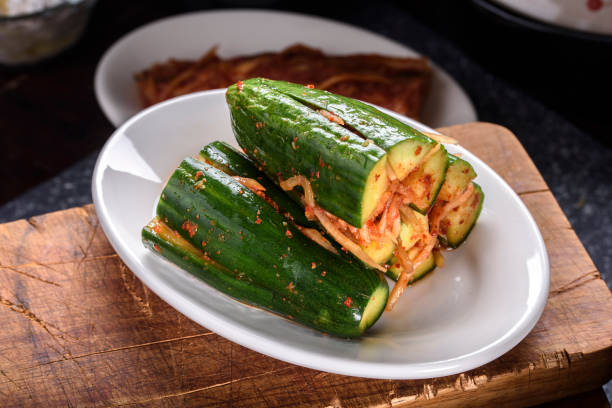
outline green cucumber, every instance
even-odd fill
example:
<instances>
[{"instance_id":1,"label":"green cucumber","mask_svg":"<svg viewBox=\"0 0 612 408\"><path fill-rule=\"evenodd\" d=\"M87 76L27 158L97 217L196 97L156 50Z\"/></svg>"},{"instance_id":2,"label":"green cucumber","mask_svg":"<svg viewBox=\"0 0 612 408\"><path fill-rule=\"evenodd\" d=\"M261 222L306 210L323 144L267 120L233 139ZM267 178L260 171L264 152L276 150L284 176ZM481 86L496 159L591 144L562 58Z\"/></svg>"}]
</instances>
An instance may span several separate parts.
<instances>
[{"instance_id":1,"label":"green cucumber","mask_svg":"<svg viewBox=\"0 0 612 408\"><path fill-rule=\"evenodd\" d=\"M454 197L464 191L472 180L476 177L476 173L470 163L458 157L448 153L449 164L444 183L441 188L437 199L439 200L448 202Z\"/></svg>"},{"instance_id":2,"label":"green cucumber","mask_svg":"<svg viewBox=\"0 0 612 408\"><path fill-rule=\"evenodd\" d=\"M209 164L232 176L238 176L250 178L257 180L265 189L265 195L278 205L280 212L294 220L297 225L304 227L317 228L317 224L307 219L304 213L303 208L299 205L260 171L248 157L225 142L215 141L203 147L199 154L199 158Z\"/></svg>"},{"instance_id":3,"label":"green cucumber","mask_svg":"<svg viewBox=\"0 0 612 408\"><path fill-rule=\"evenodd\" d=\"M427 259L420 265L416 269L412 277L407 284L412 284L420 280L436 268L434 256L432 252ZM386 273L392 280L397 280L401 271L398 261L394 258L392 258L390 266Z\"/></svg>"},{"instance_id":4,"label":"green cucumber","mask_svg":"<svg viewBox=\"0 0 612 408\"><path fill-rule=\"evenodd\" d=\"M374 107L354 99L321 90L305 87L301 85L280 81L265 80L265 85L315 109L321 109L332 113L342 119L346 128L355 132L365 139L371 141L388 153L387 159L397 178L403 180L418 166L422 158L430 152L438 143L415 129L393 117L383 113ZM428 188L428 195L417 203L413 203L413 207L425 215L435 201L437 193L444 180L448 164L445 147L440 146L440 152L431 156L421 170L419 177L411 177L412 184L426 179L426 184L422 188Z\"/></svg>"},{"instance_id":5,"label":"green cucumber","mask_svg":"<svg viewBox=\"0 0 612 408\"><path fill-rule=\"evenodd\" d=\"M388 186L386 152L373 144L366 144L363 139L346 129L330 121L310 108L275 90L265 86L261 80L246 80L239 90L236 85L229 87L226 96L230 109L233 130L239 144L253 160L257 162L268 176L277 182L295 175L303 175L309 178L318 205L359 229L369 218Z\"/></svg>"},{"instance_id":6,"label":"green cucumber","mask_svg":"<svg viewBox=\"0 0 612 408\"><path fill-rule=\"evenodd\" d=\"M218 290L245 303L263 308L323 332L343 337L358 337L378 319L384 309L388 295L388 286L383 276L377 271L365 268L357 262L352 263L324 249L304 236L267 202L224 172L198 160L186 158L172 175L162 193L157 209L157 215L163 224L183 238L180 242L168 239L169 235L158 233L154 224L143 229L143 240L148 247L197 276Z\"/></svg>"},{"instance_id":7,"label":"green cucumber","mask_svg":"<svg viewBox=\"0 0 612 408\"><path fill-rule=\"evenodd\" d=\"M229 87L226 94L232 121L232 127L237 140L249 156L260 165L266 174L277 182L295 175L302 175L309 178L318 206L360 229L370 217L389 185L387 162L392 156L416 163L415 155L424 157L437 143L400 122L364 104L355 105L367 107L360 111L360 120L348 116L344 125L331 121L320 113L311 101L300 99L298 89L308 92L324 92L284 82L253 78ZM440 146L439 155L435 154L419 169L424 172L423 177L416 178L415 182L425 181L429 189L425 202L415 203L415 207L424 214L429 210L444 180L448 163L444 147ZM369 121L380 125L371 127L373 131L367 134L366 130L371 128L361 124ZM407 167L406 174L413 172L415 163ZM327 98L336 98L335 94L323 93ZM388 128L389 136L385 139L383 130Z\"/></svg>"},{"instance_id":8,"label":"green cucumber","mask_svg":"<svg viewBox=\"0 0 612 408\"><path fill-rule=\"evenodd\" d=\"M461 205L449 213L440 223L440 232L439 239L442 245L451 248L457 248L465 241L470 233L473 229L478 219L482 209L484 200L484 193L479 185L472 181L474 187L474 191L470 197Z\"/></svg>"},{"instance_id":9,"label":"green cucumber","mask_svg":"<svg viewBox=\"0 0 612 408\"><path fill-rule=\"evenodd\" d=\"M410 249L422 238L415 230L413 225L403 223L400 235L403 247ZM434 269L436 267L432 253L416 270L408 284L414 283L419 280ZM401 269L398 260L393 256L389 261L389 267L385 274L395 281L399 276ZM414 211L415 216L425 231L429 231L428 221L428 217L423 215L418 212Z\"/></svg>"}]
</instances>

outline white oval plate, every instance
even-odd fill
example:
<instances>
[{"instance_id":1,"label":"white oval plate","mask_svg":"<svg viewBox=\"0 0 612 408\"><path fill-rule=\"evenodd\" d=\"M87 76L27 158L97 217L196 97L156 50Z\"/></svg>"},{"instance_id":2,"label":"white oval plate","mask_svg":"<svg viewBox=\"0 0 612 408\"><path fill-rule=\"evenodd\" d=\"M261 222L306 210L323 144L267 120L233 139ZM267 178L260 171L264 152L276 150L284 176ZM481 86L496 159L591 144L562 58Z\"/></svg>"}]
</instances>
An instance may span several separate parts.
<instances>
[{"instance_id":1,"label":"white oval plate","mask_svg":"<svg viewBox=\"0 0 612 408\"><path fill-rule=\"evenodd\" d=\"M117 127L142 109L133 75L155 63L165 61L171 57L179 59L197 59L213 46L219 45L218 54L224 58L243 55L282 50L288 46L299 42L320 49L329 54L375 53L403 57L418 56L416 52L406 46L365 30L345 24L311 16L275 11L231 10L191 13L163 19L146 25L128 34L114 44L105 54L98 65L95 77L95 91L98 102L106 116ZM451 77L437 66L433 65L433 78L430 93L425 103L421 118L423 122L433 127L476 121L476 113L467 95Z\"/></svg>"},{"instance_id":2,"label":"white oval plate","mask_svg":"<svg viewBox=\"0 0 612 408\"><path fill-rule=\"evenodd\" d=\"M148 287L173 307L196 322L232 341L272 357L319 370L364 377L406 379L428 378L458 373L484 364L503 354L524 338L536 323L545 305L549 287L549 270L547 254L541 235L531 215L518 197L498 175L475 156L459 146L447 146L451 152L461 152L474 167L486 196L480 220L465 244L447 256L446 266L407 290L393 312L385 314L361 340L346 340L327 336L267 312L246 306L226 296L144 248L140 239L141 228L153 217L155 204L166 180L184 157L194 155L207 143L220 139L236 146L222 89L175 98L152 107L130 119L111 136L98 157L93 177L93 199L101 224L112 246L127 265ZM416 122L395 114L398 118L421 130L432 130Z\"/></svg>"}]
</instances>

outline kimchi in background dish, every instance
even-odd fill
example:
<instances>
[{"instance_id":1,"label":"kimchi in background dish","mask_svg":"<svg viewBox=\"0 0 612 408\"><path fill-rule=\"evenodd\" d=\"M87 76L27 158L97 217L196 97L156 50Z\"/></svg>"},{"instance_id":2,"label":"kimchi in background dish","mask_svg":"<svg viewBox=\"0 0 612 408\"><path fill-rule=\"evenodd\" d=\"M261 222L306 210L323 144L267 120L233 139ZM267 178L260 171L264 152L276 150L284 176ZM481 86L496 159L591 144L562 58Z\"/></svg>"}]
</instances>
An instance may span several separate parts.
<instances>
[{"instance_id":1,"label":"kimchi in background dish","mask_svg":"<svg viewBox=\"0 0 612 408\"><path fill-rule=\"evenodd\" d=\"M142 103L145 107L184 94L211 89L224 88L240 80L255 77L263 77L305 84L312 84L317 88L322 89L378 105L412 118L418 119L426 96L429 90L432 72L429 62L424 58L407 58L391 57L374 54L356 54L344 56L329 56L319 50L297 43L278 53L267 53L223 59L218 56L215 46L197 61L176 60L171 59L166 62L157 64L135 75Z\"/></svg>"}]
</instances>

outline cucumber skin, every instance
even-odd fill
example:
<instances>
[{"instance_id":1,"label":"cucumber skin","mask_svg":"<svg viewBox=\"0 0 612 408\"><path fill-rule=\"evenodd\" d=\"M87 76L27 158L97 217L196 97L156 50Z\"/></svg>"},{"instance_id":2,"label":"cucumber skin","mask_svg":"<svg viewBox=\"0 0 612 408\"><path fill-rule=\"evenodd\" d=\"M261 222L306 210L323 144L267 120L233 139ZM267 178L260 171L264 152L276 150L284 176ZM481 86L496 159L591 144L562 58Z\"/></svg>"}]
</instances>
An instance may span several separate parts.
<instances>
[{"instance_id":1,"label":"cucumber skin","mask_svg":"<svg viewBox=\"0 0 612 408\"><path fill-rule=\"evenodd\" d=\"M376 271L365 269L356 263L351 264L322 248L305 237L262 199L221 171L200 161L188 158L175 171L164 190L157 209L158 217L196 248L201 248L214 264L223 266L215 268L183 259L191 264L186 269L222 292L243 302L266 309L321 331L341 337L357 337L380 317L385 303L368 318L369 324L361 325L363 313L374 292L388 294L388 286L383 276ZM173 258L166 255L170 248L162 249L162 254L185 268L185 263L176 260L185 254L177 253ZM191 236L189 231L181 227L186 220L198 226ZM202 188L195 190L194 185L203 178L207 179ZM154 241L143 231L145 243ZM350 307L345 304L347 297L351 298ZM286 234L287 229L293 234L290 239ZM201 171L203 176L198 179L195 175ZM257 218L263 220L258 225ZM314 261L316 268L311 268Z\"/></svg>"},{"instance_id":2,"label":"cucumber skin","mask_svg":"<svg viewBox=\"0 0 612 408\"><path fill-rule=\"evenodd\" d=\"M214 141L203 148L200 152L200 157L213 166L230 175L234 175L251 178L256 180L267 190L263 193L278 205L281 212L289 214L296 224L303 227L318 228L318 226L315 222L308 220L304 214L304 209L283 191L261 171L257 168L255 163L245 155L226 143L218 141Z\"/></svg>"},{"instance_id":3,"label":"cucumber skin","mask_svg":"<svg viewBox=\"0 0 612 408\"><path fill-rule=\"evenodd\" d=\"M249 157L259 164L267 175L277 182L299 174L309 178L318 205L357 228L362 228L362 208L368 177L376 164L387 154L384 150L372 143L368 144L358 136L291 98L267 86L268 80L257 78L244 81L239 91L237 85L230 86L225 95L229 106L233 130L237 141Z\"/></svg>"},{"instance_id":4,"label":"cucumber skin","mask_svg":"<svg viewBox=\"0 0 612 408\"><path fill-rule=\"evenodd\" d=\"M432 197L429 202L429 205L422 208L420 208L416 205L411 203L409 205L411 208L424 215L427 215L435 203L442 188L444 184L446 178L446 174L450 165L449 161L447 159L444 169L444 175L442 179L438 182L438 186L432 190L431 195Z\"/></svg>"},{"instance_id":5,"label":"cucumber skin","mask_svg":"<svg viewBox=\"0 0 612 408\"><path fill-rule=\"evenodd\" d=\"M425 145L429 144L433 147L437 142L408 125L389 115L385 114L374 107L357 100L323 90L305 87L301 85L282 81L266 80L266 85L288 95L299 101L333 113L340 117L354 129L371 140L378 146L387 151L396 145L409 139L417 141Z\"/></svg>"},{"instance_id":6,"label":"cucumber skin","mask_svg":"<svg viewBox=\"0 0 612 408\"><path fill-rule=\"evenodd\" d=\"M237 175L255 179L266 188L265 194L277 204L283 215L294 220L298 226L316 229L325 236L326 233L318 223L308 220L304 214L304 210L301 204L298 204L299 200L299 194L295 190L284 192L260 170L256 168L256 164L247 156L240 152L230 145L224 142L218 141L214 141L207 145L201 150L199 155L201 159L229 175ZM372 268L349 252L342 250L342 246L329 236L327 238L331 245L334 246L339 256L348 262L357 262L362 264L366 268Z\"/></svg>"}]
</instances>

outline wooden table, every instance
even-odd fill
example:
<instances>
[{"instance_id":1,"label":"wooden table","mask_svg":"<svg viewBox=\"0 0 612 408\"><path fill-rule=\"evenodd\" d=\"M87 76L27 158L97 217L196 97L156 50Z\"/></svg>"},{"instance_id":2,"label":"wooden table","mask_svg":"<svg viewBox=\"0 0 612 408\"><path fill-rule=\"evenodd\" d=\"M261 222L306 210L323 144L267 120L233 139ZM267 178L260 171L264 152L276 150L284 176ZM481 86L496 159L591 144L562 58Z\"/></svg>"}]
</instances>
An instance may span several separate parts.
<instances>
[{"instance_id":1,"label":"wooden table","mask_svg":"<svg viewBox=\"0 0 612 408\"><path fill-rule=\"evenodd\" d=\"M529 157L511 132L494 124L476 123L442 129L494 168L516 191L532 213L546 242L551 264L551 289L546 309L532 332L513 350L485 366L458 375L418 381L375 380L337 375L299 367L261 355L231 342L188 320L143 286L117 256L106 239L91 205L0 225L0 317L3 329L0 334L0 405L6 406L264 406L377 407L400 406L533 405L596 389L612 377L612 296Z\"/></svg>"}]
</instances>

